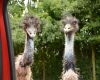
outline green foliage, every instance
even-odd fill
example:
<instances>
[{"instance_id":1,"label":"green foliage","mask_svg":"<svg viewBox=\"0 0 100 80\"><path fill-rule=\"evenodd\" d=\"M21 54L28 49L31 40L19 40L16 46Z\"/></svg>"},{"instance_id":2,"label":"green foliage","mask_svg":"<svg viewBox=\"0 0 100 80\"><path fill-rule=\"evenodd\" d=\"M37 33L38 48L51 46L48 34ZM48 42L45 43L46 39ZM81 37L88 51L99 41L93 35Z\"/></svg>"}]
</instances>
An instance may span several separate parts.
<instances>
[{"instance_id":1,"label":"green foliage","mask_svg":"<svg viewBox=\"0 0 100 80\"><path fill-rule=\"evenodd\" d=\"M11 0L10 1L8 7L8 11L10 16L19 17L21 17L22 13L22 11L24 10L24 6L22 1L20 5L19 5L16 0L15 1Z\"/></svg>"},{"instance_id":2,"label":"green foliage","mask_svg":"<svg viewBox=\"0 0 100 80\"><path fill-rule=\"evenodd\" d=\"M43 0L43 7L46 12L48 12L49 16L50 16L55 19L58 20L61 18L62 10L63 10L61 2L61 0L52 0L54 1L48 0Z\"/></svg>"}]
</instances>

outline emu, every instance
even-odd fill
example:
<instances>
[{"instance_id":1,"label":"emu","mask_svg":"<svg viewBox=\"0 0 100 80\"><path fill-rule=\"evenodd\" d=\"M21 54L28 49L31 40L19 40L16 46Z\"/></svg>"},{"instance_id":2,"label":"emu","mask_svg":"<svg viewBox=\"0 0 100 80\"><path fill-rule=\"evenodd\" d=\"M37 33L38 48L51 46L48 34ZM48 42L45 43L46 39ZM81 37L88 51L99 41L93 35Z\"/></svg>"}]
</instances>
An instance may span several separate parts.
<instances>
[{"instance_id":1,"label":"emu","mask_svg":"<svg viewBox=\"0 0 100 80\"><path fill-rule=\"evenodd\" d=\"M34 38L36 35L36 33L40 31L40 22L38 18L34 16L25 16L24 20L23 21L23 28L26 34L25 44L24 51L23 53L17 56L15 62L16 76L16 80L32 80L32 75L31 66L33 62L33 58L34 48Z\"/></svg>"},{"instance_id":2,"label":"emu","mask_svg":"<svg viewBox=\"0 0 100 80\"><path fill-rule=\"evenodd\" d=\"M62 80L78 80L79 75L76 73L75 66L75 62L74 47L74 38L75 34L78 30L79 28L78 23L78 19L77 21L76 17L74 17L71 15L69 16L64 16L62 20L62 22L64 26L62 30L63 30L65 37L65 46L63 58L63 67Z\"/></svg>"}]
</instances>

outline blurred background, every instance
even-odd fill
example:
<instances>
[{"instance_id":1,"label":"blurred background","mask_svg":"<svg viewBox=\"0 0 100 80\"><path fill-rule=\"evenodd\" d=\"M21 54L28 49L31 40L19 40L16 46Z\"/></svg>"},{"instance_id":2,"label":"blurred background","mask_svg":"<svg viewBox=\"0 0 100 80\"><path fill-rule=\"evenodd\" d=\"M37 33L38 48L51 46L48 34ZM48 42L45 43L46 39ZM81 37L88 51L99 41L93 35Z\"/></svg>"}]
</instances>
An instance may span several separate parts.
<instances>
[{"instance_id":1,"label":"blurred background","mask_svg":"<svg viewBox=\"0 0 100 80\"><path fill-rule=\"evenodd\" d=\"M8 8L8 12L11 26L12 34L13 44L15 55L15 56L23 52L24 46L25 37L25 33L21 26L23 17L25 15L25 11L26 12L31 15L34 15L40 18L41 22L41 33L38 33L35 39L35 45L34 62L32 67L33 77L34 80L59 80L61 76L62 68L62 61L64 49L64 35L60 30L62 26L61 20L62 16L66 14L66 13L70 13L78 18L80 23L79 24L80 28L75 37L75 45L74 50L75 48L76 62L77 68L80 74L80 76L81 80L100 80L100 0L9 0Z\"/></svg>"}]
</instances>

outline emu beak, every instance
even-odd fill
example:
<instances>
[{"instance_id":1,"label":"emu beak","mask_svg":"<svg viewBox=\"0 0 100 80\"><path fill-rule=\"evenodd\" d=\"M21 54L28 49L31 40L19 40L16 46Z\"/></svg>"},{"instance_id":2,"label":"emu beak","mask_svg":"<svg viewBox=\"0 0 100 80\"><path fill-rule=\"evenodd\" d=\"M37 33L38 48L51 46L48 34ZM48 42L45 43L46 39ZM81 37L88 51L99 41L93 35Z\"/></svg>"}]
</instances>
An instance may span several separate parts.
<instances>
[{"instance_id":1,"label":"emu beak","mask_svg":"<svg viewBox=\"0 0 100 80\"><path fill-rule=\"evenodd\" d=\"M30 38L34 38L36 35L36 33L32 31L28 30L26 30L26 31Z\"/></svg>"},{"instance_id":2,"label":"emu beak","mask_svg":"<svg viewBox=\"0 0 100 80\"><path fill-rule=\"evenodd\" d=\"M64 28L64 32L67 33L73 30L72 26L70 24L66 24Z\"/></svg>"},{"instance_id":3,"label":"emu beak","mask_svg":"<svg viewBox=\"0 0 100 80\"><path fill-rule=\"evenodd\" d=\"M33 33L27 32L30 37L33 38L36 36L36 33Z\"/></svg>"}]
</instances>

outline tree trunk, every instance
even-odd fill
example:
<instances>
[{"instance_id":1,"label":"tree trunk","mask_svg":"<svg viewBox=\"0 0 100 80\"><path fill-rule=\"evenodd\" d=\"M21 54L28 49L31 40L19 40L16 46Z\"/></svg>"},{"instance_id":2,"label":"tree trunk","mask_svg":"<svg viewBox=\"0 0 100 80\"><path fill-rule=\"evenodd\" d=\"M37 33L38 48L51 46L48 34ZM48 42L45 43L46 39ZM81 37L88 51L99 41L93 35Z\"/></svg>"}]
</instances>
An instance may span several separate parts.
<instances>
[{"instance_id":1,"label":"tree trunk","mask_svg":"<svg viewBox=\"0 0 100 80\"><path fill-rule=\"evenodd\" d=\"M45 63L44 61L42 67L43 65L43 80L45 80Z\"/></svg>"},{"instance_id":2,"label":"tree trunk","mask_svg":"<svg viewBox=\"0 0 100 80\"><path fill-rule=\"evenodd\" d=\"M93 67L92 65L93 71L93 80L96 80L96 72L95 67L96 69L95 60L95 54L93 46L92 49L92 63Z\"/></svg>"}]
</instances>

